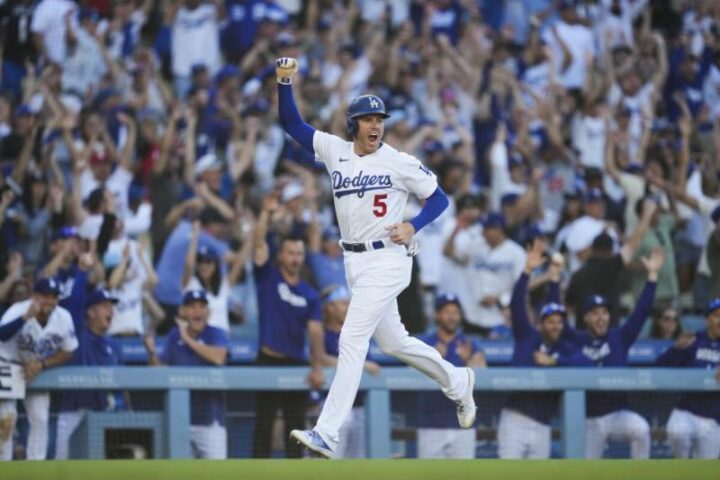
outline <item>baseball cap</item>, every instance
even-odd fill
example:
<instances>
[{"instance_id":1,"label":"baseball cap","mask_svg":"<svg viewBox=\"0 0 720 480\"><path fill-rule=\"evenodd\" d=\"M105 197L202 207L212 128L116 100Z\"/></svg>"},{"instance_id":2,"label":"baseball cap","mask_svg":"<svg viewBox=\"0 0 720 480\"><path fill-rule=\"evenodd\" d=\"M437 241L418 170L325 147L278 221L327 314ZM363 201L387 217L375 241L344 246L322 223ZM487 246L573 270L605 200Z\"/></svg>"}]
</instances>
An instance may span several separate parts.
<instances>
[{"instance_id":1,"label":"baseball cap","mask_svg":"<svg viewBox=\"0 0 720 480\"><path fill-rule=\"evenodd\" d=\"M196 255L198 259L206 259L214 262L218 261L219 257L217 253L213 248L206 245L201 245L197 250L197 255Z\"/></svg>"},{"instance_id":2,"label":"baseball cap","mask_svg":"<svg viewBox=\"0 0 720 480\"><path fill-rule=\"evenodd\" d=\"M520 198L519 194L515 193L507 193L503 195L502 195L500 200L501 206L509 206L515 204L515 202Z\"/></svg>"},{"instance_id":3,"label":"baseball cap","mask_svg":"<svg viewBox=\"0 0 720 480\"><path fill-rule=\"evenodd\" d=\"M52 236L51 241L62 239L73 238L79 238L79 232L77 228L73 226L66 226L60 228L54 232Z\"/></svg>"},{"instance_id":4,"label":"baseball cap","mask_svg":"<svg viewBox=\"0 0 720 480\"><path fill-rule=\"evenodd\" d=\"M525 161L524 157L520 154L516 152L514 152L509 156L508 161L508 169L511 169L517 166L525 166Z\"/></svg>"},{"instance_id":5,"label":"baseball cap","mask_svg":"<svg viewBox=\"0 0 720 480\"><path fill-rule=\"evenodd\" d=\"M184 293L182 301L182 305L187 305L191 303L198 302L202 302L208 305L208 301L206 293L204 290L189 290Z\"/></svg>"},{"instance_id":6,"label":"baseball cap","mask_svg":"<svg viewBox=\"0 0 720 480\"><path fill-rule=\"evenodd\" d=\"M582 313L584 314L595 308L599 307L603 307L608 308L608 301L604 296L595 294L587 297L583 304Z\"/></svg>"},{"instance_id":7,"label":"baseball cap","mask_svg":"<svg viewBox=\"0 0 720 480\"><path fill-rule=\"evenodd\" d=\"M198 73L204 72L207 71L207 66L201 63L197 63L192 65L191 70L191 74L194 75Z\"/></svg>"},{"instance_id":8,"label":"baseball cap","mask_svg":"<svg viewBox=\"0 0 720 480\"><path fill-rule=\"evenodd\" d=\"M195 165L195 175L198 176L207 171L215 169L221 169L223 165L216 155L212 153L207 153L198 160Z\"/></svg>"},{"instance_id":9,"label":"baseball cap","mask_svg":"<svg viewBox=\"0 0 720 480\"><path fill-rule=\"evenodd\" d=\"M303 195L304 189L302 185L296 182L291 182L284 186L281 197L282 203L286 203L290 201Z\"/></svg>"},{"instance_id":10,"label":"baseball cap","mask_svg":"<svg viewBox=\"0 0 720 480\"><path fill-rule=\"evenodd\" d=\"M339 240L341 237L339 230L335 225L331 225L323 230L322 235L322 240L330 240L332 241Z\"/></svg>"},{"instance_id":11,"label":"baseball cap","mask_svg":"<svg viewBox=\"0 0 720 480\"><path fill-rule=\"evenodd\" d=\"M345 301L350 300L350 294L348 290L345 286L338 286L332 290L330 294L326 297L325 302L328 303L338 301Z\"/></svg>"},{"instance_id":12,"label":"baseball cap","mask_svg":"<svg viewBox=\"0 0 720 480\"><path fill-rule=\"evenodd\" d=\"M287 32L282 32L277 35L276 39L276 43L278 47L288 47L297 45L297 40L295 36L291 33Z\"/></svg>"},{"instance_id":13,"label":"baseball cap","mask_svg":"<svg viewBox=\"0 0 720 480\"><path fill-rule=\"evenodd\" d=\"M79 20L89 19L95 22L99 20L100 17L98 12L95 8L89 7L85 7L80 10L78 16Z\"/></svg>"},{"instance_id":14,"label":"baseball cap","mask_svg":"<svg viewBox=\"0 0 720 480\"><path fill-rule=\"evenodd\" d=\"M474 195L466 194L457 199L456 204L456 211L460 212L459 211L470 208L482 208L482 203L479 197Z\"/></svg>"},{"instance_id":15,"label":"baseball cap","mask_svg":"<svg viewBox=\"0 0 720 480\"><path fill-rule=\"evenodd\" d=\"M268 112L270 108L270 104L266 99L262 98L258 98L242 110L241 115L242 116L262 115Z\"/></svg>"},{"instance_id":16,"label":"baseball cap","mask_svg":"<svg viewBox=\"0 0 720 480\"><path fill-rule=\"evenodd\" d=\"M563 316L567 316L567 311L564 305L555 302L551 302L544 305L540 310L539 315L541 320L551 315L555 314L559 314Z\"/></svg>"},{"instance_id":17,"label":"baseball cap","mask_svg":"<svg viewBox=\"0 0 720 480\"><path fill-rule=\"evenodd\" d=\"M584 201L587 203L601 201L604 199L602 190L598 188L592 188L585 193L584 197Z\"/></svg>"},{"instance_id":18,"label":"baseball cap","mask_svg":"<svg viewBox=\"0 0 720 480\"><path fill-rule=\"evenodd\" d=\"M440 141L436 140L432 140L430 141L425 143L423 147L425 153L427 154L431 154L444 151L444 147L442 143Z\"/></svg>"},{"instance_id":19,"label":"baseball cap","mask_svg":"<svg viewBox=\"0 0 720 480\"><path fill-rule=\"evenodd\" d=\"M711 216L711 218L714 223L717 223L720 219L720 205L719 205L712 211Z\"/></svg>"},{"instance_id":20,"label":"baseball cap","mask_svg":"<svg viewBox=\"0 0 720 480\"><path fill-rule=\"evenodd\" d=\"M33 288L33 293L60 295L60 287L57 281L54 278L48 277L46 278L42 278L36 281Z\"/></svg>"},{"instance_id":21,"label":"baseball cap","mask_svg":"<svg viewBox=\"0 0 720 480\"><path fill-rule=\"evenodd\" d=\"M217 74L214 81L219 82L228 78L235 77L240 74L240 69L236 66L232 64L225 65Z\"/></svg>"},{"instance_id":22,"label":"baseball cap","mask_svg":"<svg viewBox=\"0 0 720 480\"><path fill-rule=\"evenodd\" d=\"M34 113L30 106L27 104L21 104L16 107L14 112L15 116L29 116L34 115Z\"/></svg>"},{"instance_id":23,"label":"baseball cap","mask_svg":"<svg viewBox=\"0 0 720 480\"><path fill-rule=\"evenodd\" d=\"M110 292L104 289L96 289L87 296L85 303L85 309L89 308L97 304L108 301L114 304L118 303L118 298L114 297Z\"/></svg>"},{"instance_id":24,"label":"baseball cap","mask_svg":"<svg viewBox=\"0 0 720 480\"><path fill-rule=\"evenodd\" d=\"M506 225L505 216L498 212L489 212L483 221L482 224L484 228L499 228L504 229Z\"/></svg>"},{"instance_id":25,"label":"baseball cap","mask_svg":"<svg viewBox=\"0 0 720 480\"><path fill-rule=\"evenodd\" d=\"M715 311L719 309L720 309L720 297L716 298L715 298L708 303L705 314L707 316L711 314Z\"/></svg>"},{"instance_id":26,"label":"baseball cap","mask_svg":"<svg viewBox=\"0 0 720 480\"><path fill-rule=\"evenodd\" d=\"M448 304L454 304L461 308L462 308L459 298L457 295L450 293L446 293L438 296L435 301L435 310L438 311Z\"/></svg>"}]
</instances>

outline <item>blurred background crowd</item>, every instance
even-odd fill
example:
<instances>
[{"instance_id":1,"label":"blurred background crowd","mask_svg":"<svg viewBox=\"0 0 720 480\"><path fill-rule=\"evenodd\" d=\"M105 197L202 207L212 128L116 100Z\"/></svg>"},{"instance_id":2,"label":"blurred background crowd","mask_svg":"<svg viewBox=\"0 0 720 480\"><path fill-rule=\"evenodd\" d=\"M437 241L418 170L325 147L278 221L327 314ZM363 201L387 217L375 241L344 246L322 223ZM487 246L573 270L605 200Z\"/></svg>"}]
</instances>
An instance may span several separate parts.
<instances>
[{"instance_id":1,"label":"blurred background crowd","mask_svg":"<svg viewBox=\"0 0 720 480\"><path fill-rule=\"evenodd\" d=\"M411 332L423 332L431 326L433 300L440 292L459 295L469 332L499 338L509 334L507 308L512 286L524 263L523 247L529 239L544 237L550 252L564 253L568 267L563 280L574 311L590 292L609 297L615 323L632 306L645 278L639 258L658 245L667 252L656 299L657 321L647 334L669 338L680 331L679 315L699 309L720 293L720 234L717 229L720 59L717 49L719 4L707 1L586 0L416 1L251 0L247 1L5 0L2 4L2 96L0 100L0 244L0 304L7 306L27 296L34 277L55 274L62 283L61 304L81 306L86 287L104 285L120 297L111 333L141 336L151 325L165 331L189 282L212 291L216 306L210 323L225 328L257 326L257 305L249 251L262 198L274 195L281 203L271 220L268 241L289 233L305 238L308 252L304 276L324 295L345 282L327 175L278 125L273 60L280 56L298 57L302 66L296 96L304 119L318 128L345 137L344 108L353 97L369 91L385 99L389 113L384 140L415 155L437 173L452 202L446 213L417 236L421 247L412 286L401 298L402 315ZM636 232L647 198L657 205L648 225ZM629 242L632 251L618 262L615 254ZM196 255L186 255L194 231ZM543 287L541 278L530 289Z\"/></svg>"}]
</instances>

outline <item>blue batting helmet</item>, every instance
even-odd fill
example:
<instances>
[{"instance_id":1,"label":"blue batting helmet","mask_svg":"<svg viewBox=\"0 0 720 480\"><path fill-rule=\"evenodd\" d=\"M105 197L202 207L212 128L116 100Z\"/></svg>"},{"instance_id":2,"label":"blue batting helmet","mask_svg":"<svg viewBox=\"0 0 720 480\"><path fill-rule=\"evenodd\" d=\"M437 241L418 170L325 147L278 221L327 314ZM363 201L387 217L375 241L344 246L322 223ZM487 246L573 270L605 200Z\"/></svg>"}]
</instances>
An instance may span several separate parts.
<instances>
[{"instance_id":1,"label":"blue batting helmet","mask_svg":"<svg viewBox=\"0 0 720 480\"><path fill-rule=\"evenodd\" d=\"M358 127L357 118L362 116L375 114L380 115L384 118L390 117L390 115L386 113L384 102L378 97L374 95L362 95L353 100L348 107L347 112L347 131L352 138L357 133Z\"/></svg>"}]
</instances>

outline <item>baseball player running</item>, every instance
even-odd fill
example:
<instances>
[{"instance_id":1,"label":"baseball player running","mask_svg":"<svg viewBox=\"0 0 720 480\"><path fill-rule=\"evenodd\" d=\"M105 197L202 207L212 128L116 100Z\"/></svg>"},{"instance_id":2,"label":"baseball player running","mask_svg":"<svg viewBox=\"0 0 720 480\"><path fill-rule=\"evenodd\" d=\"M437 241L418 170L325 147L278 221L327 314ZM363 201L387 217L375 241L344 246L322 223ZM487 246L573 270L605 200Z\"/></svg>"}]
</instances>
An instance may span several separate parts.
<instances>
[{"instance_id":1,"label":"baseball player running","mask_svg":"<svg viewBox=\"0 0 720 480\"><path fill-rule=\"evenodd\" d=\"M286 132L323 162L331 177L335 208L342 237L347 280L351 290L351 299L347 315L340 334L337 368L324 406L314 430L292 430L291 437L318 455L331 458L339 443L338 430L349 414L359 386L370 338L374 337L381 349L420 371L439 383L446 396L455 402L460 427L469 428L474 424L476 410L473 394L475 375L471 368L453 366L442 358L437 350L417 339L409 336L400 319L396 298L409 284L413 256L416 251L412 238L415 233L439 216L448 205L448 199L439 186L435 175L412 156L398 151L383 142L384 121L388 116L381 98L365 94L352 101L347 110L347 129L352 142L317 130L304 122L297 111L292 92L292 79L298 69L298 61L292 58L279 58L275 64L278 84L280 122ZM410 222L401 222L409 192L426 201L422 210Z\"/></svg>"},{"instance_id":2,"label":"baseball player running","mask_svg":"<svg viewBox=\"0 0 720 480\"><path fill-rule=\"evenodd\" d=\"M64 364L71 359L72 353L78 346L72 318L69 312L58 305L60 290L58 282L52 278L43 278L36 282L31 299L13 304L0 319L0 359L22 364L27 382L31 382L42 370ZM27 393L24 402L30 428L26 447L28 460L44 460L47 454L50 396L48 392ZM17 417L15 400L0 400L0 459L12 460L12 435Z\"/></svg>"},{"instance_id":3,"label":"baseball player running","mask_svg":"<svg viewBox=\"0 0 720 480\"><path fill-rule=\"evenodd\" d=\"M720 454L720 392L694 392L685 394L673 410L668 421L667 428L668 439L674 458L689 458L692 454L693 458L717 459ZM693 334L687 334L680 337L675 344L657 359L658 366L715 369L717 381L720 381L720 321L720 297L710 301L706 309L706 329Z\"/></svg>"}]
</instances>

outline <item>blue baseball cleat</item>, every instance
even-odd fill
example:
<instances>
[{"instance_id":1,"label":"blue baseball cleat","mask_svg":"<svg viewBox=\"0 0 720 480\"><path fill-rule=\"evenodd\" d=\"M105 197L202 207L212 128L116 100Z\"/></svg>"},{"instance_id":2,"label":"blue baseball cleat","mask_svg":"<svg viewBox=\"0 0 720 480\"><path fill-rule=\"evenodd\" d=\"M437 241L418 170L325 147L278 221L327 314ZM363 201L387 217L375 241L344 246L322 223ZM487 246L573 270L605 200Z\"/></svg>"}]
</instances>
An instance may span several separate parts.
<instances>
[{"instance_id":1,"label":"blue baseball cleat","mask_svg":"<svg viewBox=\"0 0 720 480\"><path fill-rule=\"evenodd\" d=\"M473 393L475 384L475 376L474 372L471 368L467 368L468 376L468 391L462 399L455 401L457 413L458 421L461 427L462 428L467 429L472 427L476 418L476 405L473 397Z\"/></svg>"},{"instance_id":2,"label":"blue baseball cleat","mask_svg":"<svg viewBox=\"0 0 720 480\"><path fill-rule=\"evenodd\" d=\"M313 430L292 430L290 434L290 438L294 439L300 444L304 445L309 450L319 455L329 459L333 458L334 454L333 450L330 448L317 431Z\"/></svg>"}]
</instances>

